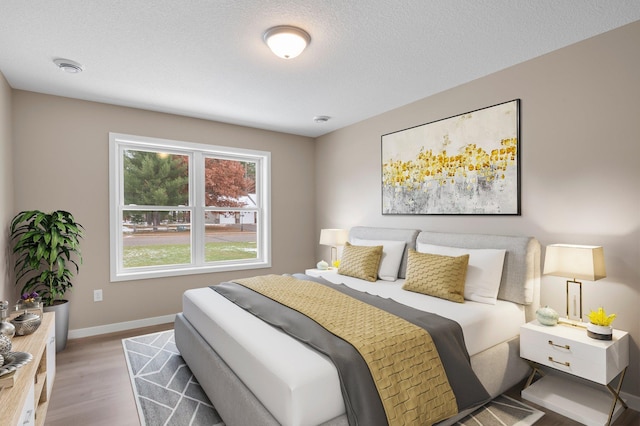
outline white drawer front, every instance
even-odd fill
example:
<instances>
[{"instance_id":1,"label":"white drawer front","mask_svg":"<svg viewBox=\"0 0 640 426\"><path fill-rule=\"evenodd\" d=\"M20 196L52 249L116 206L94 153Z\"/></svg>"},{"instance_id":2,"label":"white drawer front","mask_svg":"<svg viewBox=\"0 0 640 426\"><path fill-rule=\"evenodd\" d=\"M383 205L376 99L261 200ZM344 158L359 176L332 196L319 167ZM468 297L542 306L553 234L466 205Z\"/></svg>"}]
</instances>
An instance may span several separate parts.
<instances>
[{"instance_id":1,"label":"white drawer front","mask_svg":"<svg viewBox=\"0 0 640 426\"><path fill-rule=\"evenodd\" d=\"M30 386L24 406L22 407L22 411L18 425L19 426L35 426L35 394L34 386L33 382Z\"/></svg>"},{"instance_id":2,"label":"white drawer front","mask_svg":"<svg viewBox=\"0 0 640 426\"><path fill-rule=\"evenodd\" d=\"M607 354L605 349L565 338L522 328L521 333L521 356L528 360L596 382L603 384L608 383L606 375L607 371Z\"/></svg>"}]
</instances>

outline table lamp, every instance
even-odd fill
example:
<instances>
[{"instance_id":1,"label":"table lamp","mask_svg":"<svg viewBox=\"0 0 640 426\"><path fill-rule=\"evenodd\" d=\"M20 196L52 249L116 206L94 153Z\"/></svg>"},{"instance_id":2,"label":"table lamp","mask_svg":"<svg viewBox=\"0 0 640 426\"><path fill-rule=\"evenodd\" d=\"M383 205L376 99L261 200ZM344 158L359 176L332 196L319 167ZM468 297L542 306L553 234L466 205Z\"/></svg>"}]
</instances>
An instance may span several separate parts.
<instances>
[{"instance_id":1,"label":"table lamp","mask_svg":"<svg viewBox=\"0 0 640 426\"><path fill-rule=\"evenodd\" d=\"M577 279L595 281L606 277L603 247L599 246L594 246L563 244L554 244L546 247L546 252L544 266L544 274L549 275L570 278L566 283L566 309L567 321L562 321L574 325L581 325L583 320L582 297L582 282ZM574 296L572 310L570 308L570 285L576 285L579 290L579 294ZM579 297L579 302L575 299Z\"/></svg>"},{"instance_id":2,"label":"table lamp","mask_svg":"<svg viewBox=\"0 0 640 426\"><path fill-rule=\"evenodd\" d=\"M332 267L337 259L337 246L344 246L348 239L348 230L342 229L322 229L321 231L319 244L331 246L331 260L330 264Z\"/></svg>"}]
</instances>

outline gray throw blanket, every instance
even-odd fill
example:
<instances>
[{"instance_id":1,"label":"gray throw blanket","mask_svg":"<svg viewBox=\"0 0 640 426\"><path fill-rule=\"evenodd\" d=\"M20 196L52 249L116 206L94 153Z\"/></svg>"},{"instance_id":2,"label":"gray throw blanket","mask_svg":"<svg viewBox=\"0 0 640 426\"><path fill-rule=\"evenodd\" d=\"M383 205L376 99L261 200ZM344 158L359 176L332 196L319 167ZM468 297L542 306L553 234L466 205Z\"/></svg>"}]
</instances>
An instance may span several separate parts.
<instances>
[{"instance_id":1,"label":"gray throw blanket","mask_svg":"<svg viewBox=\"0 0 640 426\"><path fill-rule=\"evenodd\" d=\"M350 425L374 426L387 424L386 416L374 383L366 363L356 349L345 341L337 337L304 315L245 287L235 283L223 283L210 287L231 301L266 322L314 348L329 357L335 365L339 375L346 412ZM461 329L458 323L434 314L417 310L393 301L357 291L343 285L334 285L321 278L312 277L301 274L293 274L296 278L314 281L332 288L357 299L387 311L427 330L435 343L451 387L454 392L459 411L479 405L487 401L490 397L471 368Z\"/></svg>"}]
</instances>

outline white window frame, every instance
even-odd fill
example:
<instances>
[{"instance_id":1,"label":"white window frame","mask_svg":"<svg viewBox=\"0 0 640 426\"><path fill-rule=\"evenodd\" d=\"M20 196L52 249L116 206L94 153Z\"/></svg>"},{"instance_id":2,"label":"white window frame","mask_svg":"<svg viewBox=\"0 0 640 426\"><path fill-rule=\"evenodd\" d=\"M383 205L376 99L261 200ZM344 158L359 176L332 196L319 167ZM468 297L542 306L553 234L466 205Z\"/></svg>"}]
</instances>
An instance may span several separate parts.
<instances>
[{"instance_id":1,"label":"white window frame","mask_svg":"<svg viewBox=\"0 0 640 426\"><path fill-rule=\"evenodd\" d=\"M110 203L110 278L112 282L194 274L263 268L271 267L271 262L270 159L270 152L212 145L115 133L109 133L109 181ZM189 179L190 203L186 210L191 210L192 225L191 230L192 264L151 266L140 268L123 268L123 229L122 222L123 210L132 208L124 205L123 174L122 159L124 149L143 150L160 150L190 157ZM204 196L204 156L214 156L219 158L256 162L257 222L256 236L258 252L256 259L250 259L205 263L204 258L204 211L212 208L205 207ZM231 207L221 210L233 210Z\"/></svg>"}]
</instances>

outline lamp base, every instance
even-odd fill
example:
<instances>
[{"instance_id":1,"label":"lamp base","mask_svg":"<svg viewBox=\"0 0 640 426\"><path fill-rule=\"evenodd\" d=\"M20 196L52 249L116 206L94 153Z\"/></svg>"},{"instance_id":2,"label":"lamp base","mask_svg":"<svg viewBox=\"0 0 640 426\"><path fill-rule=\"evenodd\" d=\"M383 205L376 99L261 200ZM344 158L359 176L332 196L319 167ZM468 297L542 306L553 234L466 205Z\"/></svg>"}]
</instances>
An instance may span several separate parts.
<instances>
[{"instance_id":1,"label":"lamp base","mask_svg":"<svg viewBox=\"0 0 640 426\"><path fill-rule=\"evenodd\" d=\"M583 328L587 329L587 323L582 322L582 321L570 319L568 318L559 318L558 320L558 324L572 327Z\"/></svg>"}]
</instances>

